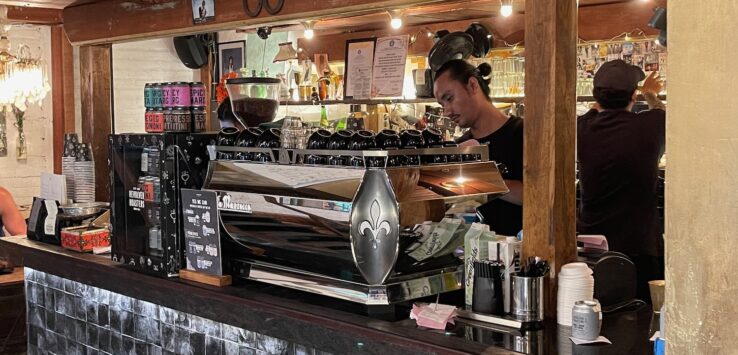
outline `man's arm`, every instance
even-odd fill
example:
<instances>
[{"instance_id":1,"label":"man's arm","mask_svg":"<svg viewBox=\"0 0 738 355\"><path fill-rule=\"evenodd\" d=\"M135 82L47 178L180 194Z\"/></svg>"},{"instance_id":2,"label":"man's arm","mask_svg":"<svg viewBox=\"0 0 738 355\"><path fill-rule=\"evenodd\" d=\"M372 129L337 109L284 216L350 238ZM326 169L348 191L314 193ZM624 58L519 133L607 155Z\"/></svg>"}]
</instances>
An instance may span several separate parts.
<instances>
[{"instance_id":1,"label":"man's arm","mask_svg":"<svg viewBox=\"0 0 738 355\"><path fill-rule=\"evenodd\" d=\"M503 200L513 204L521 206L523 203L523 185L522 181L518 180L504 180L510 192L500 197Z\"/></svg>"},{"instance_id":2,"label":"man's arm","mask_svg":"<svg viewBox=\"0 0 738 355\"><path fill-rule=\"evenodd\" d=\"M22 217L12 196L6 189L0 187L0 211L3 225L10 235L22 235L27 233L27 227L24 218Z\"/></svg>"},{"instance_id":3,"label":"man's arm","mask_svg":"<svg viewBox=\"0 0 738 355\"><path fill-rule=\"evenodd\" d=\"M665 105L658 97L658 95L651 93L643 93L643 95L649 107L649 109L660 109L665 111L666 109Z\"/></svg>"}]
</instances>

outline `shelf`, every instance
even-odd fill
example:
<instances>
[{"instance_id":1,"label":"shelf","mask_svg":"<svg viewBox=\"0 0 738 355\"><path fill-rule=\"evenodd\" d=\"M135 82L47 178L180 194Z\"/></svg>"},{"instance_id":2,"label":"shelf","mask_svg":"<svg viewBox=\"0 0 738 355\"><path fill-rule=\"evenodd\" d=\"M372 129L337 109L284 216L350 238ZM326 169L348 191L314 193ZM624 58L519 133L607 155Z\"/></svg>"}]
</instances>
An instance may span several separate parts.
<instances>
[{"instance_id":1,"label":"shelf","mask_svg":"<svg viewBox=\"0 0 738 355\"><path fill-rule=\"evenodd\" d=\"M435 98L418 98L414 99L356 99L334 100L312 101L280 101L280 105L291 106L327 105L336 105L343 104L347 105L354 104L367 104L369 105L374 104L378 105L387 104L413 104L436 103Z\"/></svg>"},{"instance_id":2,"label":"shelf","mask_svg":"<svg viewBox=\"0 0 738 355\"><path fill-rule=\"evenodd\" d=\"M417 98L413 99L357 99L335 100L311 101L280 101L280 105L287 106L299 106L322 105L338 105L342 104L346 105L355 104L379 105L402 104L430 104L437 103L436 98ZM522 101L524 97L503 97L492 99L496 102L509 103Z\"/></svg>"},{"instance_id":3,"label":"shelf","mask_svg":"<svg viewBox=\"0 0 738 355\"><path fill-rule=\"evenodd\" d=\"M437 103L436 98L417 98L415 99L357 99L335 100L313 101L280 101L280 105L287 106L338 105L344 105L357 104L361 105L366 104L384 105L399 104L430 104ZM500 97L492 98L493 102L500 103L519 103L523 102L524 98L522 95L517 97ZM595 100L593 96L577 96L577 102L594 102ZM637 101L645 101L644 97L638 94ZM666 100L666 95L659 95L660 100Z\"/></svg>"},{"instance_id":4,"label":"shelf","mask_svg":"<svg viewBox=\"0 0 738 355\"><path fill-rule=\"evenodd\" d=\"M578 96L577 98L577 102L594 102L596 101L594 97L590 95L591 96ZM638 96L637 94L636 101L639 102L644 102L646 101L643 95L639 94ZM667 96L665 95L658 95L659 100L666 100Z\"/></svg>"}]
</instances>

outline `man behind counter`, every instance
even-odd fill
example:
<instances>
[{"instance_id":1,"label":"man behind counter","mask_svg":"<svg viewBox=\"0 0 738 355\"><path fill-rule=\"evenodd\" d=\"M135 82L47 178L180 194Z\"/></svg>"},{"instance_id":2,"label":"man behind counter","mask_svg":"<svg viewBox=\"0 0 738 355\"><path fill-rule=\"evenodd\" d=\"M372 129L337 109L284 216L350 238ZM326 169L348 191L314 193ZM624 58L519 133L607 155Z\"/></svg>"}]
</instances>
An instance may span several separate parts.
<instances>
[{"instance_id":1,"label":"man behind counter","mask_svg":"<svg viewBox=\"0 0 738 355\"><path fill-rule=\"evenodd\" d=\"M478 208L480 212L491 229L499 234L513 236L522 229L523 162L523 120L518 117L508 117L493 106L490 96L489 79L491 68L486 62L476 68L464 60L451 60L442 66L435 74L434 87L434 94L438 102L443 108L446 115L462 128L470 129L456 141L462 146L469 145L489 144L489 159L506 167L501 171L510 192L498 199L490 201Z\"/></svg>"},{"instance_id":2,"label":"man behind counter","mask_svg":"<svg viewBox=\"0 0 738 355\"><path fill-rule=\"evenodd\" d=\"M646 77L640 68L628 64L621 60L606 62L595 74L593 94L598 105L577 120L577 153L579 164L581 200L577 218L577 232L581 234L600 234L606 236L610 249L627 254L636 265L638 297L649 302L650 298L647 281L664 278L663 241L657 207L658 191L658 163L664 151L665 141L665 107L656 94L663 88L657 72L653 72L644 82L641 90L649 105L650 110L637 113L631 112L636 96L637 84Z\"/></svg>"}]
</instances>

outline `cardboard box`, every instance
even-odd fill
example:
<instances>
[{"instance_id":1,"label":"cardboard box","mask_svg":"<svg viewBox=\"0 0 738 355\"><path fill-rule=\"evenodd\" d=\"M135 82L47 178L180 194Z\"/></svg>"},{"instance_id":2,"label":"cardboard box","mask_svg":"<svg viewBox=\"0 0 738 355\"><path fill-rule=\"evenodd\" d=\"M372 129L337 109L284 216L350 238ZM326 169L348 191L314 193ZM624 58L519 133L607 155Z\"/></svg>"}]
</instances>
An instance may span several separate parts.
<instances>
[{"instance_id":1,"label":"cardboard box","mask_svg":"<svg viewBox=\"0 0 738 355\"><path fill-rule=\"evenodd\" d=\"M489 260L494 261L500 261L504 263L505 267L503 274L503 291L504 307L505 313L511 312L511 302L512 298L511 289L511 275L520 271L520 259L522 251L522 242L513 237L499 237L497 240L488 242L488 248Z\"/></svg>"}]
</instances>

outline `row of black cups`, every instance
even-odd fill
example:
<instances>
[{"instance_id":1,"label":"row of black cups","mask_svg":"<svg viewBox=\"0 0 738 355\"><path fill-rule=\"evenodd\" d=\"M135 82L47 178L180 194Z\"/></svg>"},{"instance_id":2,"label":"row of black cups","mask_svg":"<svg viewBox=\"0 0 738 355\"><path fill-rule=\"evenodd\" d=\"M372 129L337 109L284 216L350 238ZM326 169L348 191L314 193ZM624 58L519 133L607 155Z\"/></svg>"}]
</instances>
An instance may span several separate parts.
<instances>
[{"instance_id":1,"label":"row of black cups","mask_svg":"<svg viewBox=\"0 0 738 355\"><path fill-rule=\"evenodd\" d=\"M359 151L455 147L456 143L449 141L444 141L442 133L438 129L428 128L422 131L413 129L403 130L398 132L389 129L385 129L376 134L366 130L339 130L333 133L324 129L318 129L311 134L308 140L306 148L310 150L350 150ZM427 164L459 163L465 161L476 161L481 158L477 155L439 154L429 155L410 155L388 156L386 163L384 157L364 157L345 155L325 155L307 154L299 163L314 165L331 165L365 167L401 166ZM218 137L218 145L225 146L267 148L280 148L281 129L273 128L265 130L253 127L240 131L232 127L222 129ZM219 152L219 159L267 162L271 161L271 155L264 153L232 152Z\"/></svg>"}]
</instances>

